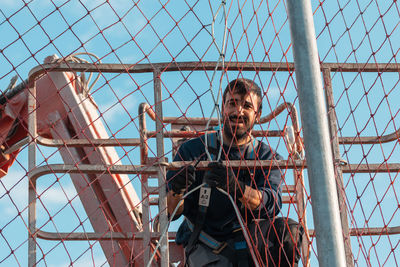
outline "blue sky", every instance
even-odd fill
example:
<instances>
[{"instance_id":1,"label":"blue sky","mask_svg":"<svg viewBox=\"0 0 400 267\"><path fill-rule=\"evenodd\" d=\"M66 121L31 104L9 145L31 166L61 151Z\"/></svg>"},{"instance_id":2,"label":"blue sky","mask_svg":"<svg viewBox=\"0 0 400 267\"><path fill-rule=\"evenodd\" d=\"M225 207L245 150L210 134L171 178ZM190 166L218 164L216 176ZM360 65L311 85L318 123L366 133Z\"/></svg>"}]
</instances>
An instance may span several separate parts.
<instances>
[{"instance_id":1,"label":"blue sky","mask_svg":"<svg viewBox=\"0 0 400 267\"><path fill-rule=\"evenodd\" d=\"M97 55L103 63L127 63L131 64L179 61L216 61L219 56L218 47L212 43L212 20L220 5L220 1L187 1L79 0L42 0L24 1L0 0L0 90L4 90L13 76L18 75L19 81L26 79L30 70L43 62L46 56L56 54L61 57L80 52L89 52ZM397 3L389 1L360 0L312 1L320 61L335 63L397 63L397 55L400 49L399 14ZM399 77L397 73L339 73L332 73L335 103L340 136L373 136L391 133L399 128ZM227 1L226 12L228 29L225 60L252 62L293 62L285 1L273 0L269 1ZM287 72L239 72L218 73L211 83L212 71L162 73L164 116L180 116L185 111L187 116L209 117L212 100L209 87L216 93L220 83L225 86L227 81L242 75L259 83L265 93L263 115L267 114L284 101L298 105L295 78ZM103 74L90 93L99 107L99 113L110 134L120 138L138 137L137 107L142 102L154 103L152 74ZM8 266L27 265L27 210L27 149L23 148L7 177L0 179L0 208L4 211L0 223L0 262ZM355 220L352 227L369 227L396 226L399 221L398 173L343 175L349 207ZM63 205L77 194L67 175L61 177L59 185L51 185L52 176L43 179L38 186L43 192L43 200L49 213L53 216L59 231L72 231L85 215L77 198L72 202L78 215L72 215L72 209ZM39 266L52 266L67 265L72 260L75 266L102 265L105 261L100 246L95 244L92 250L87 250L88 242L66 242L66 249L61 243L40 241L46 252L46 262L42 261ZM353 251L359 266L366 266L368 256L372 266L393 266L398 264L399 255L389 250L399 247L399 236L352 238ZM387 144L341 146L342 158L352 164L365 163L397 162L400 156L397 141ZM139 164L138 148L117 149L123 164ZM61 157L51 148L39 147L44 156L38 157L41 165L45 159L50 163L61 163ZM223 14L220 10L215 22L214 36L218 46L222 44L224 28ZM260 128L276 130L291 124L285 111L275 120ZM287 158L288 153L283 139L279 138L262 139ZM48 222L46 211L38 207L38 224ZM135 189L141 185L138 177L131 176ZM312 228L311 206L308 201L308 220ZM171 157L170 142L166 141L167 158ZM45 230L56 231L51 223L46 223ZM284 212L294 216L293 208L286 207ZM92 231L90 224L86 222L82 230ZM151 151L155 151L155 140L149 142ZM149 129L154 129L154 123L148 122ZM286 180L292 180L289 170ZM94 58L83 57L90 62Z\"/></svg>"}]
</instances>

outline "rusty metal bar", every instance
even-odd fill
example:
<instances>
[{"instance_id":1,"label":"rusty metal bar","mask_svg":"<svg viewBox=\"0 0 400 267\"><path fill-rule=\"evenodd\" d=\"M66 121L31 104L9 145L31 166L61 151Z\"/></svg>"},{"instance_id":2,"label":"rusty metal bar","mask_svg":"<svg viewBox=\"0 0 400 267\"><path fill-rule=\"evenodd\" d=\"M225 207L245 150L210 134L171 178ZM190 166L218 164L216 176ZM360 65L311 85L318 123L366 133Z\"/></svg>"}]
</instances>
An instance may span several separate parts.
<instances>
[{"instance_id":1,"label":"rusty metal bar","mask_svg":"<svg viewBox=\"0 0 400 267\"><path fill-rule=\"evenodd\" d=\"M55 139L51 139L37 136L36 140L38 144L51 147L66 146L76 147L85 146L94 146L98 147L105 146L136 146L140 145L140 138L129 138L107 139L73 139L69 140ZM346 144L375 144L386 143L398 140L400 137L400 129L392 133L378 137L374 136L343 137L338 137L338 140L341 145ZM176 138L183 137L196 137L204 134L204 132L180 131L164 131L164 137ZM258 137L267 136L278 137L283 135L285 131L275 130L270 130L264 131L256 130L252 132L253 136ZM5 155L11 153L23 146L29 143L28 138L25 138L8 149L4 151ZM156 136L157 131L148 131L145 135L151 138ZM177 120L183 122L181 118L179 119L164 120L165 123L169 123L177 121ZM184 119L185 124L191 124L190 120ZM198 124L200 124L199 120Z\"/></svg>"},{"instance_id":2,"label":"rusty metal bar","mask_svg":"<svg viewBox=\"0 0 400 267\"><path fill-rule=\"evenodd\" d=\"M150 166L146 165L104 165L82 164L78 165L70 164L48 164L48 165L37 167L32 172L31 180L35 180L42 175L58 173L76 173L99 174L106 172L113 174L142 174L154 175L158 173L159 168L159 164L155 164ZM249 160L245 162L240 160L233 160L228 163L232 168L247 167L254 167L258 168L267 167L271 167L271 169L284 168L282 169L306 168L306 162L303 160L297 160L289 162L285 160ZM191 161L176 161L178 162L163 163L167 170L177 170L182 167L194 162ZM200 161L196 167L200 170L208 170L209 161ZM397 167L400 171L400 163ZM359 165L349 165L356 167Z\"/></svg>"},{"instance_id":3,"label":"rusty metal bar","mask_svg":"<svg viewBox=\"0 0 400 267\"><path fill-rule=\"evenodd\" d=\"M249 167L262 168L268 167L272 169L304 169L308 167L305 160L289 160L291 161L283 160L248 160L244 161L230 161L229 164L232 168ZM342 167L342 173L377 173L400 172L400 163L381 163L377 164L349 164ZM192 163L194 163L190 161L181 161L177 162L171 162L166 164L167 170L177 170L182 167ZM196 166L200 170L207 170L209 161L202 161Z\"/></svg>"},{"instance_id":4,"label":"rusty metal bar","mask_svg":"<svg viewBox=\"0 0 400 267\"><path fill-rule=\"evenodd\" d=\"M381 235L395 235L400 234L400 226L390 227L386 226L388 227L379 227L359 228L352 228L350 232L352 236L362 236Z\"/></svg>"},{"instance_id":5,"label":"rusty metal bar","mask_svg":"<svg viewBox=\"0 0 400 267\"><path fill-rule=\"evenodd\" d=\"M51 147L68 146L72 147L93 146L97 147L114 146L140 146L140 138L129 138L107 139L69 139L71 140L55 139L46 138L38 136L36 140L38 144Z\"/></svg>"},{"instance_id":6,"label":"rusty metal bar","mask_svg":"<svg viewBox=\"0 0 400 267\"><path fill-rule=\"evenodd\" d=\"M400 226L396 226L392 227L380 227L360 228L351 228L350 231L350 235L353 236L371 236L390 235L396 235L400 234ZM316 237L315 236L315 231L311 229L310 230L310 236Z\"/></svg>"},{"instance_id":7,"label":"rusty metal bar","mask_svg":"<svg viewBox=\"0 0 400 267\"><path fill-rule=\"evenodd\" d=\"M71 233L49 232L38 230L36 230L37 238L48 240L111 240L129 240L136 239L140 240L145 238L145 234L143 232L131 233L132 232L124 233L117 232L99 233L88 233L84 232L78 233ZM400 235L400 226L395 226L393 227L381 227L359 228L350 228L350 235L353 236L393 235ZM160 238L160 233L156 232L150 232L150 239L154 240ZM169 232L169 240L173 240L176 236L176 232ZM316 235L313 229L309 229L309 234L312 238Z\"/></svg>"},{"instance_id":8,"label":"rusty metal bar","mask_svg":"<svg viewBox=\"0 0 400 267\"><path fill-rule=\"evenodd\" d=\"M396 131L387 135L379 136L366 136L346 137L339 137L339 143L342 144L375 144L386 143L394 141L397 141L400 137L400 129Z\"/></svg>"},{"instance_id":9,"label":"rusty metal bar","mask_svg":"<svg viewBox=\"0 0 400 267\"><path fill-rule=\"evenodd\" d=\"M210 121L210 126L217 126L218 122L217 118L213 118L209 119L210 118L196 117L163 117L163 123L170 123L182 125L206 125ZM269 114L265 116L260 118L258 124L262 124L270 121L285 110L289 106L290 109L295 108L292 103L286 102L281 104L273 111ZM142 112L146 112L153 121L157 120L156 119L156 115L151 107L146 103L141 103L142 107L141 108ZM297 122L297 112L295 109L295 119Z\"/></svg>"},{"instance_id":10,"label":"rusty metal bar","mask_svg":"<svg viewBox=\"0 0 400 267\"><path fill-rule=\"evenodd\" d=\"M153 74L154 84L154 99L156 111L156 137L157 157L160 161L160 163L165 163L164 143L163 128L164 128L163 121L162 97L161 86L161 71L156 68ZM166 189L162 190L159 190L159 222L162 227L168 227L167 200ZM165 232L165 237L160 239L158 242L160 242L160 262L161 260L160 267L168 267L169 265L168 233L168 231ZM161 187L166 181L166 167L160 164L158 174L158 183Z\"/></svg>"},{"instance_id":11,"label":"rusty metal bar","mask_svg":"<svg viewBox=\"0 0 400 267\"><path fill-rule=\"evenodd\" d=\"M178 138L192 138L200 136L205 134L205 131L185 131L173 130L171 131L164 131L163 135L165 136L163 137ZM252 135L256 137L265 137L263 136L278 137L284 135L284 131L276 130L264 131L258 130L254 130L256 131L252 131ZM149 131L147 132L146 133L146 137L149 138L155 138L157 134L157 131ZM206 131L209 133L215 132L213 131Z\"/></svg>"},{"instance_id":12,"label":"rusty metal bar","mask_svg":"<svg viewBox=\"0 0 400 267\"><path fill-rule=\"evenodd\" d=\"M31 181L35 181L39 177L43 175L57 173L76 173L97 174L106 173L104 172L115 174L138 174L142 173L149 174L157 174L159 168L155 166L133 165L103 165L83 164L79 165L69 164L49 164L44 166L40 166L36 168L31 171L32 175L30 177Z\"/></svg>"},{"instance_id":13,"label":"rusty metal bar","mask_svg":"<svg viewBox=\"0 0 400 267\"><path fill-rule=\"evenodd\" d=\"M380 163L376 164L349 164L345 166L342 167L342 172L345 173L383 173L396 172L400 172L400 163Z\"/></svg>"},{"instance_id":14,"label":"rusty metal bar","mask_svg":"<svg viewBox=\"0 0 400 267\"><path fill-rule=\"evenodd\" d=\"M142 64L116 64L76 63L67 62L65 63L55 63L43 64L34 68L30 71L29 76L41 74L51 71L57 71L61 72L65 71L88 72L93 72L97 73L101 72L114 73L140 73L153 72L158 69L161 72L188 71L214 71L216 67L220 71L221 66L217 67L218 62L209 62L204 61L200 62L182 62L164 63ZM321 69L328 68L335 72L400 72L400 65L395 63L321 63ZM228 71L275 71L295 71L294 63L288 62L225 62L225 69Z\"/></svg>"},{"instance_id":15,"label":"rusty metal bar","mask_svg":"<svg viewBox=\"0 0 400 267\"><path fill-rule=\"evenodd\" d=\"M28 220L29 224L28 228L29 232L28 241L28 266L31 267L36 266L36 203L36 181L33 177L33 172L36 167L36 146L35 139L37 135L36 118L36 86L33 82L29 88L28 101L28 114L31 114L28 118L29 141L28 150L29 169L28 176L29 179L28 184Z\"/></svg>"},{"instance_id":16,"label":"rusty metal bar","mask_svg":"<svg viewBox=\"0 0 400 267\"><path fill-rule=\"evenodd\" d=\"M46 240L50 240L54 241L59 240L71 241L78 240L82 241L85 240L91 240L95 241L102 240L141 240L145 238L145 234L142 232L133 233L131 232L124 233L118 232L96 233L92 232L76 232L72 233L64 232L49 232L40 230L36 230L37 237ZM382 227L360 228L350 228L350 234L352 236L394 235L400 234L400 226L395 226L393 227ZM150 232L150 240L157 240L160 236L160 232ZM169 232L169 240L174 240L176 236L176 232ZM313 229L309 229L309 234L311 237L315 237L315 233Z\"/></svg>"},{"instance_id":17,"label":"rusty metal bar","mask_svg":"<svg viewBox=\"0 0 400 267\"><path fill-rule=\"evenodd\" d=\"M146 165L102 165L82 164L78 165L68 164L50 164L38 167L31 171L32 175L30 179L34 180L43 175L55 173L78 173L97 174L107 172L114 174L142 174L154 175L158 173L159 168L159 164L155 164L150 166ZM273 169L304 169L308 167L305 160L252 160L243 161L237 160L233 160L228 163L233 168L263 168L267 167ZM387 163L385 164L350 164L342 167L343 173L377 173L400 172L400 163ZM192 163L192 161L181 161L177 162L163 163L163 164L167 170L177 170L182 167ZM196 168L200 170L208 170L209 161L200 161Z\"/></svg>"},{"instance_id":18,"label":"rusty metal bar","mask_svg":"<svg viewBox=\"0 0 400 267\"><path fill-rule=\"evenodd\" d=\"M277 107L271 113L266 116L265 116L260 119L258 124L261 124L266 123L270 121L281 113L286 109L289 108L289 113L292 121L292 125L294 129L295 140L296 144L296 151L300 153L303 149L302 141L300 137L300 130L298 117L296 108L292 103L288 102L284 102ZM253 131L252 134L255 136L257 136L255 132L257 131Z\"/></svg>"},{"instance_id":19,"label":"rusty metal bar","mask_svg":"<svg viewBox=\"0 0 400 267\"><path fill-rule=\"evenodd\" d=\"M46 138L39 136L37 136L36 140L38 144L50 147L56 147L65 146L74 147L91 146L95 147L118 146L140 146L142 142L140 138L129 138L107 139L69 139L71 140L55 139ZM180 138L178 137L187 138L196 137L204 135L205 131L194 132L192 131L175 131L164 131L164 137L175 138ZM279 130L263 131L258 130L252 132L255 137L271 136L276 137L282 136L284 132ZM144 134L146 138L156 138L157 134L157 131L147 131ZM23 141L18 147L25 145L30 141L26 140L21 140ZM3 153L7 154L13 151L8 150Z\"/></svg>"},{"instance_id":20,"label":"rusty metal bar","mask_svg":"<svg viewBox=\"0 0 400 267\"><path fill-rule=\"evenodd\" d=\"M74 232L70 233L66 232L49 232L36 229L37 237L46 240L66 240L70 241L79 240L91 240L95 241L102 240L131 240L133 239L138 240L142 240L146 238L146 233L142 232L134 232L136 233L128 232L124 233L120 232L94 233L96 232ZM156 232L150 232L149 239L154 240L158 239L160 237L160 233ZM169 239L172 240L176 238L176 232L169 232L170 234Z\"/></svg>"},{"instance_id":21,"label":"rusty metal bar","mask_svg":"<svg viewBox=\"0 0 400 267\"><path fill-rule=\"evenodd\" d=\"M308 267L310 266L310 251L311 243L309 231L307 224L306 207L305 187L304 182L304 174L303 169L293 169L293 174L295 179L296 195L296 200L297 208L299 212L298 216L299 224L303 226L304 232L304 237L301 245L303 266ZM285 196L283 196L283 201L285 204ZM293 157L298 158L298 154Z\"/></svg>"},{"instance_id":22,"label":"rusty metal bar","mask_svg":"<svg viewBox=\"0 0 400 267\"><path fill-rule=\"evenodd\" d=\"M329 69L323 69L323 76L325 92L325 95L327 102L329 129L330 133L332 150L334 162L334 168L336 180L336 187L337 191L338 201L340 212L340 218L342 227L345 250L346 263L348 267L353 267L354 263L349 230L349 226L345 191L342 172L340 164L340 154L338 138L336 119L337 121L334 105L333 91L332 90L331 73Z\"/></svg>"},{"instance_id":23,"label":"rusty metal bar","mask_svg":"<svg viewBox=\"0 0 400 267\"><path fill-rule=\"evenodd\" d=\"M148 262L150 257L150 231L149 212L150 208L149 197L146 195L148 191L148 175L142 173L141 177L142 203L142 214L143 230L144 234L143 239L143 244L144 250L143 255L144 263ZM148 153L147 138L146 134L147 130L145 114L146 104L140 104L138 109L139 117L139 123L140 145L140 158L141 164L148 164ZM153 115L155 119L155 114L153 114Z\"/></svg>"},{"instance_id":24,"label":"rusty metal bar","mask_svg":"<svg viewBox=\"0 0 400 267\"><path fill-rule=\"evenodd\" d=\"M293 169L293 173L294 181L293 189L295 193L295 201L297 205L298 215L298 220L299 224L303 226L304 232L304 237L301 244L301 254L302 262L304 267L309 267L310 263L310 259L309 257L310 253L311 241L308 231L306 211L306 202L304 180L304 173L303 169ZM297 146L297 142L301 141L300 136L296 134L293 127L288 127L285 134L290 149L289 153L290 153L289 159L301 160L304 159L303 146ZM283 196L283 203L287 203L287 196ZM290 197L289 203L293 203L293 201Z\"/></svg>"}]
</instances>

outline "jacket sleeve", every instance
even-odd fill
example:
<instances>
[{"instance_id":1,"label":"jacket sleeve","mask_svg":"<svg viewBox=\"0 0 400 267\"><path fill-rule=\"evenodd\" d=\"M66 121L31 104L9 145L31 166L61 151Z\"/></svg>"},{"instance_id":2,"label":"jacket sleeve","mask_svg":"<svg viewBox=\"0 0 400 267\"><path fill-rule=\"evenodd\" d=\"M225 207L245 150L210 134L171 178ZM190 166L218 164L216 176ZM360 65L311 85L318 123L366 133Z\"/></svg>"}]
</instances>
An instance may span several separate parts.
<instances>
[{"instance_id":1,"label":"jacket sleeve","mask_svg":"<svg viewBox=\"0 0 400 267\"><path fill-rule=\"evenodd\" d=\"M258 190L262 191L263 199L262 204L258 207L261 217L265 217L272 218L276 216L279 212L282 206L282 191L281 186L283 179L283 175L280 169L273 169L269 167L265 167L260 169L256 173L257 177L255 177L256 182ZM282 160L283 158L278 154L271 151L262 159L265 160Z\"/></svg>"},{"instance_id":2,"label":"jacket sleeve","mask_svg":"<svg viewBox=\"0 0 400 267\"><path fill-rule=\"evenodd\" d=\"M183 143L179 148L173 160L174 162L177 161L185 161L192 160L191 157L189 149L188 151L188 147L187 143ZM176 171L168 171L166 175L166 188L167 192L171 190L171 182L173 179L176 173Z\"/></svg>"}]
</instances>

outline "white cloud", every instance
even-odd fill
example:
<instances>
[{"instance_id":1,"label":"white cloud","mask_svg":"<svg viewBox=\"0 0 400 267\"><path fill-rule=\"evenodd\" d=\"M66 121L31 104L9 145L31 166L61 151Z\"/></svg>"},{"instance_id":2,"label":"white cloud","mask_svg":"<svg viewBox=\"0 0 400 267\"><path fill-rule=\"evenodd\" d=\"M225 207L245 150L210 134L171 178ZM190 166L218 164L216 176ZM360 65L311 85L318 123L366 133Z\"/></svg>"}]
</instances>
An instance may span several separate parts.
<instances>
[{"instance_id":1,"label":"white cloud","mask_svg":"<svg viewBox=\"0 0 400 267\"><path fill-rule=\"evenodd\" d=\"M65 2L65 0L53 0L52 2L48 0L37 0L33 1L25 1L28 2L28 5L31 9L34 5L34 7L38 7L42 8L50 6L59 5ZM9 8L18 9L24 6L24 2L23 1L9 0L0 0L1 7L4 8Z\"/></svg>"},{"instance_id":2,"label":"white cloud","mask_svg":"<svg viewBox=\"0 0 400 267\"><path fill-rule=\"evenodd\" d=\"M18 212L27 208L28 204L28 179L23 171L12 171L0 180L0 196L3 196L0 200L0 206L3 212L8 216L15 216ZM53 205L62 205L67 203L67 201L73 199L77 194L74 186L72 182L61 186L58 183L48 188L49 185L42 185L38 179L37 186L37 193L41 196L41 200L47 208ZM9 191L8 195L5 195L7 191Z\"/></svg>"},{"instance_id":3,"label":"white cloud","mask_svg":"<svg viewBox=\"0 0 400 267\"><path fill-rule=\"evenodd\" d=\"M125 55L125 54L120 57L122 61L122 63L133 63L137 61L138 60L138 56L135 54Z\"/></svg>"},{"instance_id":4,"label":"white cloud","mask_svg":"<svg viewBox=\"0 0 400 267\"><path fill-rule=\"evenodd\" d=\"M115 121L121 120L121 115L126 114L126 113L125 109L132 114L131 110L137 105L137 100L132 97L128 97L127 99L122 101L122 103L119 103L115 104L115 101L109 102L99 105L99 109L103 112L103 118L107 123L111 123Z\"/></svg>"},{"instance_id":5,"label":"white cloud","mask_svg":"<svg viewBox=\"0 0 400 267\"><path fill-rule=\"evenodd\" d=\"M79 27L79 28L76 32L78 36L80 41L85 44L86 49L88 49L92 43L89 40L97 35L99 31L98 30L94 25L90 25L90 24L86 26L88 27Z\"/></svg>"},{"instance_id":6,"label":"white cloud","mask_svg":"<svg viewBox=\"0 0 400 267\"><path fill-rule=\"evenodd\" d=\"M42 202L46 205L62 204L66 204L68 200L70 200L75 197L77 193L73 184L71 182L70 184L64 185L63 184L62 188L57 184L54 185L49 188L45 186L38 185L38 192L41 196L41 198Z\"/></svg>"},{"instance_id":7,"label":"white cloud","mask_svg":"<svg viewBox=\"0 0 400 267\"><path fill-rule=\"evenodd\" d=\"M102 0L89 0L85 1L82 1L82 3L88 10L92 10L91 15L99 27L102 28L108 27L118 21L118 17L124 16L122 21L126 26L130 26L134 25L135 29L141 28L148 22L140 15L130 15L134 12L138 12L137 8L133 8L126 16L126 13L129 8L133 6L133 2L130 0L110 0L109 4ZM115 30L111 29L107 31L107 35L120 36L128 35L125 30ZM127 27L131 30L133 28Z\"/></svg>"},{"instance_id":8,"label":"white cloud","mask_svg":"<svg viewBox=\"0 0 400 267\"><path fill-rule=\"evenodd\" d=\"M0 200L0 206L2 206L2 211L7 215L16 215L20 211L27 207L28 199L28 178L26 177L26 173L21 170L16 171L11 171L5 176L0 180L0 196L2 197ZM5 193L9 190L8 194Z\"/></svg>"},{"instance_id":9,"label":"white cloud","mask_svg":"<svg viewBox=\"0 0 400 267\"><path fill-rule=\"evenodd\" d=\"M106 267L109 266L109 265L106 260L106 259L103 255L99 255L97 252L98 255L94 255L94 256L93 260L92 258L89 254L91 253L87 253L82 257L81 257L75 262L73 264L74 267L83 267L98 266L102 266ZM59 262L55 264L50 264L49 266L53 267L64 266L69 266L70 262L68 261L69 262L65 262L61 263Z\"/></svg>"},{"instance_id":10,"label":"white cloud","mask_svg":"<svg viewBox=\"0 0 400 267\"><path fill-rule=\"evenodd\" d=\"M20 7L24 4L22 2L13 0L1 0L1 5L3 8L5 7L9 7L13 8L16 7Z\"/></svg>"},{"instance_id":11,"label":"white cloud","mask_svg":"<svg viewBox=\"0 0 400 267\"><path fill-rule=\"evenodd\" d=\"M267 94L267 98L270 99L277 99L280 95L281 92L279 88L277 87L270 87L269 89L268 87Z\"/></svg>"},{"instance_id":12,"label":"white cloud","mask_svg":"<svg viewBox=\"0 0 400 267\"><path fill-rule=\"evenodd\" d=\"M93 259L87 259L78 261L72 266L76 267L80 267L97 266L103 266L105 267L110 265L106 263L106 258L104 257L98 257Z\"/></svg>"}]
</instances>

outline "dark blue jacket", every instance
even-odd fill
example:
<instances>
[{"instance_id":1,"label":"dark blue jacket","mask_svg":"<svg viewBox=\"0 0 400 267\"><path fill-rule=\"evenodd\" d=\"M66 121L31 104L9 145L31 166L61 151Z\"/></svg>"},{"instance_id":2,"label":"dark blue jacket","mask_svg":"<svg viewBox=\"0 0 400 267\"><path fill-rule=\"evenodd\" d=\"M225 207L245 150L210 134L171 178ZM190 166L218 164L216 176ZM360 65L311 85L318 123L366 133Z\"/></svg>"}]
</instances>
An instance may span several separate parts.
<instances>
[{"instance_id":1,"label":"dark blue jacket","mask_svg":"<svg viewBox=\"0 0 400 267\"><path fill-rule=\"evenodd\" d=\"M246 183L246 184L263 192L263 203L255 210L251 211L245 208L243 204L238 200L241 196L240 192L237 193L236 200L236 204L239 208L243 217L246 222L250 223L252 219L267 218L274 218L279 211L282 205L281 192L282 175L280 170L267 167L260 169L243 167L238 170L234 170L234 172L239 172L238 178ZM215 189L212 189L209 206L207 210L206 219L202 230L220 241L223 241L230 237L233 231L240 227L238 220L231 202L227 196ZM257 142L256 148L253 144L246 145L238 149L237 146L228 147L224 144L221 158L224 162L227 154L229 160L242 160L246 159L257 160L261 160L282 159L282 157L275 153L265 144L261 142ZM205 135L201 137L189 140L181 145L173 161L192 161L201 158L201 160L207 160L205 149ZM196 219L198 208L199 189L185 198L184 205L183 215L194 223ZM196 171L196 180L187 191L199 185L203 182L204 171ZM171 182L176 172L170 170L167 174L167 183ZM182 238L182 228L178 233L177 240ZM217 140L217 149L221 146ZM167 190L172 187L168 186Z\"/></svg>"}]
</instances>

